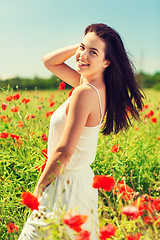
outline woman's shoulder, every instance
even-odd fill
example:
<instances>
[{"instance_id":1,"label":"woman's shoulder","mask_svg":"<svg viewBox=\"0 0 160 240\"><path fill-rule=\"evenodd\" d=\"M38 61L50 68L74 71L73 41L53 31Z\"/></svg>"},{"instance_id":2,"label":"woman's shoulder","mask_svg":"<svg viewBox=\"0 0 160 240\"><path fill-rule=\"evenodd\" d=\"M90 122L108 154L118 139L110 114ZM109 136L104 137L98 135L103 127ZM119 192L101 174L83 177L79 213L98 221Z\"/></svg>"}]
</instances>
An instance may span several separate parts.
<instances>
[{"instance_id":1,"label":"woman's shoulder","mask_svg":"<svg viewBox=\"0 0 160 240\"><path fill-rule=\"evenodd\" d=\"M73 90L73 94L72 92L73 95L78 97L79 96L85 96L88 97L86 96L90 97L88 98L93 97L94 92L93 88L92 88L87 84L83 84L78 86Z\"/></svg>"},{"instance_id":2,"label":"woman's shoulder","mask_svg":"<svg viewBox=\"0 0 160 240\"><path fill-rule=\"evenodd\" d=\"M91 109L93 104L93 100L95 96L94 94L94 90L90 88L91 87L86 84L81 84L83 85L80 85L73 90L70 100L70 103L74 103L75 105L76 106L82 108L87 108Z\"/></svg>"}]
</instances>

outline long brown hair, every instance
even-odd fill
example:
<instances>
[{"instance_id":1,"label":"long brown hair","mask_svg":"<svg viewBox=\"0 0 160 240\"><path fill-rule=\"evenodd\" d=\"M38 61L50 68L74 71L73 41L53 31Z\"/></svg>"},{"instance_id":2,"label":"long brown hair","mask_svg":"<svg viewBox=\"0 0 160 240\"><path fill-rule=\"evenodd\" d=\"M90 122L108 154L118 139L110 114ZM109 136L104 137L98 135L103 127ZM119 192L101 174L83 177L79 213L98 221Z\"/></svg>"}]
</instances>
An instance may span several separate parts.
<instances>
[{"instance_id":1,"label":"long brown hair","mask_svg":"<svg viewBox=\"0 0 160 240\"><path fill-rule=\"evenodd\" d=\"M143 106L142 98L144 98L144 94L137 83L134 74L132 67L133 65L128 57L122 41L118 33L112 28L104 24L100 23L101 24L93 24L88 26L85 30L85 35L89 32L93 32L104 41L106 46L105 53L105 59L110 60L110 65L105 69L104 74L104 80L106 87L106 118L104 126L102 132L105 136L113 132L116 134L123 129L128 129L129 126L131 126L131 122L129 118L129 114L135 118L136 120L140 120L139 115L139 110L141 110Z\"/></svg>"}]
</instances>

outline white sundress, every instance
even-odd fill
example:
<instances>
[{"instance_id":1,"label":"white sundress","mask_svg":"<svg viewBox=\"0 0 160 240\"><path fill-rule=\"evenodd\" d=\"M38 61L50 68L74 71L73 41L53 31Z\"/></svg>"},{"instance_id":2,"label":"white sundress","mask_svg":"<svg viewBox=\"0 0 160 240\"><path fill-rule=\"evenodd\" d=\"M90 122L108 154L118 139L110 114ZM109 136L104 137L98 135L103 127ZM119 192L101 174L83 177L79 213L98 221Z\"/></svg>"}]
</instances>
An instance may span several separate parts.
<instances>
[{"instance_id":1,"label":"white sundress","mask_svg":"<svg viewBox=\"0 0 160 240\"><path fill-rule=\"evenodd\" d=\"M78 214L88 215L88 219L82 226L82 228L91 232L90 239L93 240L98 240L99 231L98 210L98 190L93 188L92 185L94 175L90 166L95 159L99 132L102 125L102 109L100 96L96 87L90 84L86 84L92 87L97 91L101 115L101 117L99 125L92 127L84 127L73 154L69 162L63 170L55 179L51 184L46 187L40 199L40 206L38 211L34 210L26 222L20 236L19 236L18 240L48 239L56 239L51 237L47 238L48 234L44 227L48 226L44 219L52 218L56 220L57 214L62 214L61 209L65 208L65 212L72 210ZM66 114L65 110L70 98L69 98L51 115L48 142L48 159L50 158L53 148L55 148L59 142L66 122ZM71 239L75 239L74 231L66 226L66 230ZM44 228L44 232L40 231Z\"/></svg>"}]
</instances>

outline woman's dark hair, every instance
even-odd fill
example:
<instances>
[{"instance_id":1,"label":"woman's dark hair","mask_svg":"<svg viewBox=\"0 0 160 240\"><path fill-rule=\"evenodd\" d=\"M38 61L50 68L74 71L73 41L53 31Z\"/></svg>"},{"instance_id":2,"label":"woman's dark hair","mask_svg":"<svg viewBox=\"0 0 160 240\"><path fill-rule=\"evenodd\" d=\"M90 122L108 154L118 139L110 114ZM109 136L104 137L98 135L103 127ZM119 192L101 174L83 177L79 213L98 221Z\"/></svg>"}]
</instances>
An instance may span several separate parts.
<instances>
[{"instance_id":1,"label":"woman's dark hair","mask_svg":"<svg viewBox=\"0 0 160 240\"><path fill-rule=\"evenodd\" d=\"M113 132L116 134L121 130L125 128L126 129L131 126L131 122L128 115L132 115L136 120L140 120L139 115L139 110L141 110L143 106L142 98L144 98L142 91L138 85L135 79L134 73L132 68L132 64L129 59L126 52L122 41L119 35L115 30L108 26L100 23L101 24L93 24L89 26L85 29L85 35L90 32L93 32L104 41L106 46L105 53L105 59L110 60L110 65L105 69L104 74L104 79L106 87L106 120L102 132L105 136Z\"/></svg>"}]
</instances>

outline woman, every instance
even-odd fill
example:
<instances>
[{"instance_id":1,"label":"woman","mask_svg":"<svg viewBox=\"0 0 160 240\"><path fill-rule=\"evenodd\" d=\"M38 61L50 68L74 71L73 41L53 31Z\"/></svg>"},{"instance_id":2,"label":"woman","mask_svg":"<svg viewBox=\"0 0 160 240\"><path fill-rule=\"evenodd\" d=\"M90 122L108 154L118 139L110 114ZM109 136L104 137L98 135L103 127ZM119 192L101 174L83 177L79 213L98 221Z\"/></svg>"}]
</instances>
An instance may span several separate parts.
<instances>
[{"instance_id":1,"label":"woman","mask_svg":"<svg viewBox=\"0 0 160 240\"><path fill-rule=\"evenodd\" d=\"M40 232L38 226L41 228L47 224L43 222L43 216L47 217L55 218L57 213L60 214L60 209L65 207L65 212L75 209L77 213L88 215L88 219L82 228L91 232L90 239L94 240L98 239L98 194L97 190L92 188L93 172L89 166L95 160L98 136L104 118L105 122L102 132L107 135L112 132L117 133L131 124L128 115L128 110L133 117L139 119L138 109L142 109L142 95L136 81L128 58L121 39L118 33L113 29L104 24L92 24L86 28L84 37L81 43L56 51L50 53L43 57L44 66L61 79L75 88L70 98L65 101L53 114L51 118L50 125L48 145L48 161L34 191L34 196L38 197L40 202L40 208L39 212L34 210L27 221L19 239L40 239ZM76 54L76 70L74 70L64 63L66 60ZM75 238L71 231L67 230L71 239ZM47 236L47 231L44 231L44 236ZM63 166L63 173L61 170Z\"/></svg>"}]
</instances>

